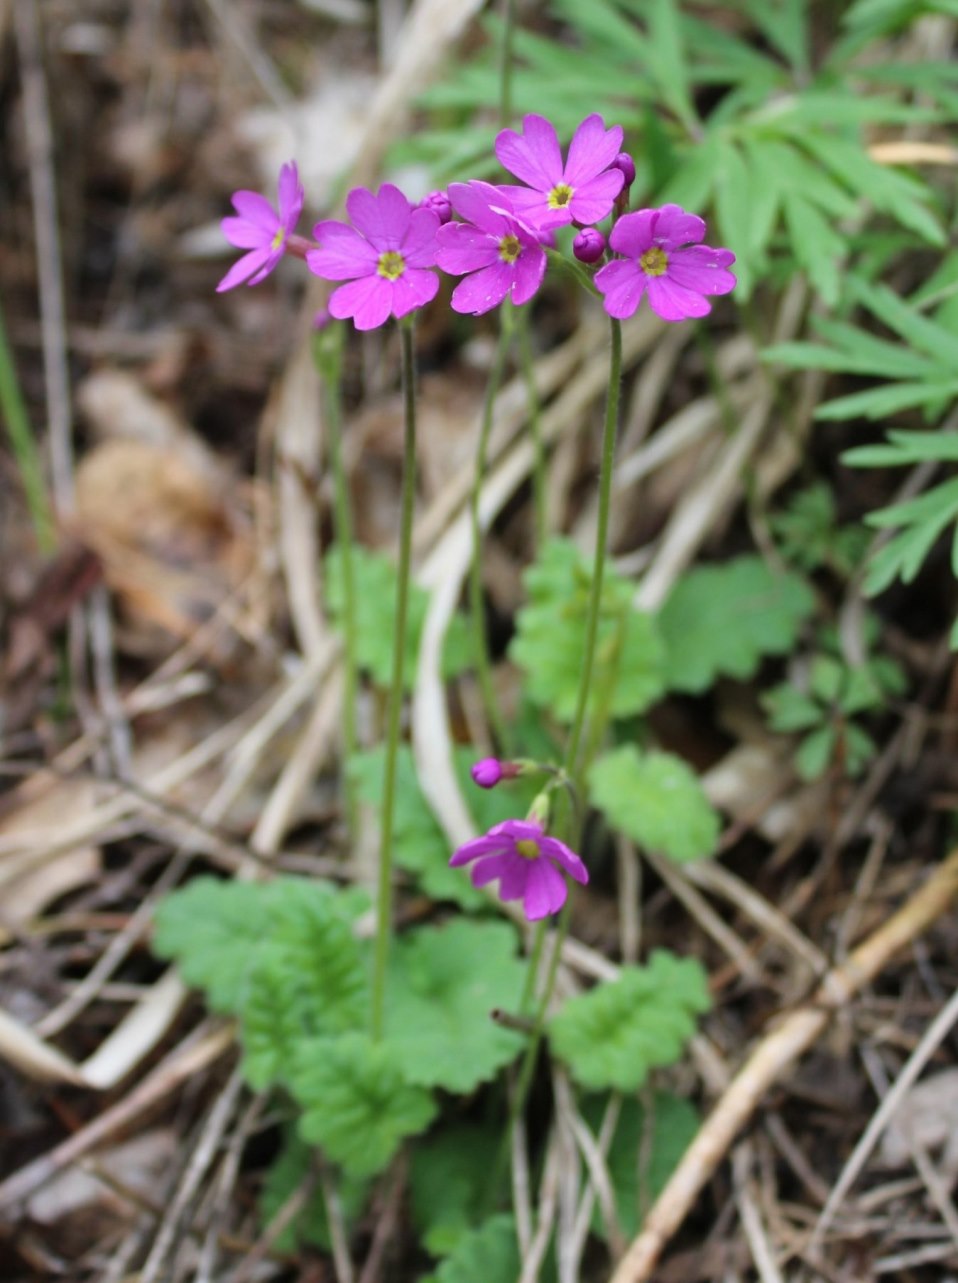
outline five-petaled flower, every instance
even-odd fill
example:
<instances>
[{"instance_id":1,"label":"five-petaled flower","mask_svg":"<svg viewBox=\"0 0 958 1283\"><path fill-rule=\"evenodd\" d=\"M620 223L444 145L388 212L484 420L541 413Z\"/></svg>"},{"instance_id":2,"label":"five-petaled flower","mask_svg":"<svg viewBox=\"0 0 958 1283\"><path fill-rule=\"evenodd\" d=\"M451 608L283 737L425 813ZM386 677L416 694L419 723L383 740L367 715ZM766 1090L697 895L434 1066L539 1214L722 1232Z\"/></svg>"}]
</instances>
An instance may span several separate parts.
<instances>
[{"instance_id":1,"label":"five-petaled flower","mask_svg":"<svg viewBox=\"0 0 958 1283\"><path fill-rule=\"evenodd\" d=\"M439 229L437 261L441 269L453 275L468 275L452 292L451 307L458 312L479 315L496 307L508 294L516 305L524 304L536 293L543 279L547 261L540 235L514 215L500 189L477 179L465 184L455 182L449 186L449 197L455 209L466 221L462 223L450 222Z\"/></svg>"},{"instance_id":2,"label":"five-petaled flower","mask_svg":"<svg viewBox=\"0 0 958 1283\"><path fill-rule=\"evenodd\" d=\"M471 871L473 886L480 887L498 879L500 897L505 901L522 899L525 916L532 922L561 910L567 896L565 873L583 885L588 881L588 872L580 857L558 839L546 835L539 824L531 820L508 820L491 829L488 833L461 846L450 859L450 866L457 867L476 861Z\"/></svg>"},{"instance_id":3,"label":"five-petaled flower","mask_svg":"<svg viewBox=\"0 0 958 1283\"><path fill-rule=\"evenodd\" d=\"M667 204L658 209L645 209L624 215L615 223L610 236L610 247L623 258L609 263L598 271L594 279L596 287L604 296L604 308L613 318L624 319L633 315L646 292L651 307L664 321L675 322L708 314L712 307L705 296L726 294L734 288L737 278L727 269L736 259L731 250L700 245L707 230L704 220L674 204Z\"/></svg>"},{"instance_id":4,"label":"five-petaled flower","mask_svg":"<svg viewBox=\"0 0 958 1283\"><path fill-rule=\"evenodd\" d=\"M223 292L244 283L255 285L272 272L286 251L289 238L293 233L302 211L305 195L295 162L288 162L281 167L278 186L278 213L260 193L242 189L233 194L232 203L238 216L222 219L221 226L224 234L232 246L249 251L234 264L218 284L216 292Z\"/></svg>"},{"instance_id":5,"label":"five-petaled flower","mask_svg":"<svg viewBox=\"0 0 958 1283\"><path fill-rule=\"evenodd\" d=\"M547 119L534 113L524 116L522 134L509 129L501 131L495 140L495 152L502 166L529 186L524 187L508 185L503 188L516 215L537 227L552 228L574 222L583 225L598 222L608 215L625 182L623 171L613 166L622 144L623 130L618 125L606 130L602 116L591 114L579 125L572 138L564 166L555 128Z\"/></svg>"},{"instance_id":6,"label":"five-petaled flower","mask_svg":"<svg viewBox=\"0 0 958 1283\"><path fill-rule=\"evenodd\" d=\"M320 221L313 230L319 246L306 252L307 265L317 275L328 280L349 281L332 292L328 304L329 313L337 319L352 318L358 331L380 327L391 315L400 318L431 301L438 291L438 277L430 269L436 262L436 236L440 220L432 209L414 208L399 189L388 183L382 185L377 195L364 188L355 188L347 197L346 208L354 226L335 220Z\"/></svg>"}]
</instances>

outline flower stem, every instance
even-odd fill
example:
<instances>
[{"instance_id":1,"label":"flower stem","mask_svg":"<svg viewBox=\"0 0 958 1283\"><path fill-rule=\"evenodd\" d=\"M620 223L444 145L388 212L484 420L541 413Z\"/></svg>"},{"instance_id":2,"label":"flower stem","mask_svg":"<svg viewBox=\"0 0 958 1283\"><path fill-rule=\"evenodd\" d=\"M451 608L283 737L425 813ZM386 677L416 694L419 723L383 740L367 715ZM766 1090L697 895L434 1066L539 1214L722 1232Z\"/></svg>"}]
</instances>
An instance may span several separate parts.
<instances>
[{"instance_id":1,"label":"flower stem","mask_svg":"<svg viewBox=\"0 0 958 1283\"><path fill-rule=\"evenodd\" d=\"M333 523L335 540L342 566L344 659L343 753L347 765L355 754L357 746L358 667L357 656L357 623L353 544L352 508L343 450L342 423L342 371L343 325L332 325L314 338L315 361L323 377L325 407L334 493ZM347 770L345 774L346 803L349 832L355 838L358 826L356 792Z\"/></svg>"},{"instance_id":2,"label":"flower stem","mask_svg":"<svg viewBox=\"0 0 958 1283\"><path fill-rule=\"evenodd\" d=\"M493 364L486 387L469 508L472 542L469 576L469 612L477 679L488 723L500 752L508 753L508 737L495 694L487 643L482 586L480 503L483 479L485 475L495 400L500 389L513 330L514 320L512 305L506 302L500 309L500 333Z\"/></svg>"},{"instance_id":3,"label":"flower stem","mask_svg":"<svg viewBox=\"0 0 958 1283\"><path fill-rule=\"evenodd\" d=\"M371 1027L373 1040L381 1039L383 1030L386 971L391 934L392 900L392 849L397 759L404 688L404 677L412 534L416 478L415 362L412 318L406 317L399 321L404 413L404 440L399 552L392 675L387 718L377 904L377 920L373 967Z\"/></svg>"},{"instance_id":4,"label":"flower stem","mask_svg":"<svg viewBox=\"0 0 958 1283\"><path fill-rule=\"evenodd\" d=\"M577 702L565 760L565 770L575 786L580 785L584 766L580 769L578 759L587 713L592 680L601 605L611 500L611 487L615 445L618 425L622 359L622 342L620 321L610 317L611 331L610 370L602 448L595 555L586 627L586 637Z\"/></svg>"}]
</instances>

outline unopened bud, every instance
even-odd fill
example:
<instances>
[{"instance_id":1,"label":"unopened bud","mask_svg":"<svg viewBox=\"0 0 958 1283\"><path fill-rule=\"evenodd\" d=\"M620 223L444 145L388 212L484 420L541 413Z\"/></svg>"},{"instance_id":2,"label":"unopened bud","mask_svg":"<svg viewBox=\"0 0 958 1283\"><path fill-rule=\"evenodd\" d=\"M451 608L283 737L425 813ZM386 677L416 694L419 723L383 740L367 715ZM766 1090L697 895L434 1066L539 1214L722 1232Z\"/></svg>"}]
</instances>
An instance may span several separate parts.
<instances>
[{"instance_id":1,"label":"unopened bud","mask_svg":"<svg viewBox=\"0 0 958 1283\"><path fill-rule=\"evenodd\" d=\"M587 264L593 264L603 257L606 247L605 237L598 229L591 227L585 227L574 238L572 247L574 256L580 261Z\"/></svg>"},{"instance_id":2,"label":"unopened bud","mask_svg":"<svg viewBox=\"0 0 958 1283\"><path fill-rule=\"evenodd\" d=\"M441 224L447 224L452 218L452 208L446 191L438 190L430 193L420 201L420 208L429 209L437 215Z\"/></svg>"}]
</instances>

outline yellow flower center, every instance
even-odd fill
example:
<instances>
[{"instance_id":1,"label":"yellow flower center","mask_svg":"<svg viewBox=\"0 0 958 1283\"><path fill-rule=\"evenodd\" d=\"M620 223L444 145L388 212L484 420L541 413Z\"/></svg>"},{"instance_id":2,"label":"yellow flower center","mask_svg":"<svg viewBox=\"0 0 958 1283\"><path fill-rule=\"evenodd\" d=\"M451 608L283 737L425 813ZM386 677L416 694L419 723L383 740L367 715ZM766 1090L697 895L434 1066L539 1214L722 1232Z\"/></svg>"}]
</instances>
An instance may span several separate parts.
<instances>
[{"instance_id":1,"label":"yellow flower center","mask_svg":"<svg viewBox=\"0 0 958 1283\"><path fill-rule=\"evenodd\" d=\"M574 194L574 189L564 183L558 183L550 192L548 196L548 204L550 209L565 209L569 205Z\"/></svg>"},{"instance_id":2,"label":"yellow flower center","mask_svg":"<svg viewBox=\"0 0 958 1283\"><path fill-rule=\"evenodd\" d=\"M521 244L518 238L513 234L508 234L499 241L499 255L502 261L508 264L515 263L521 252Z\"/></svg>"},{"instance_id":3,"label":"yellow flower center","mask_svg":"<svg viewBox=\"0 0 958 1283\"><path fill-rule=\"evenodd\" d=\"M645 274L656 277L666 273L668 265L668 256L660 247L652 247L643 253L639 259L639 265Z\"/></svg>"},{"instance_id":4,"label":"yellow flower center","mask_svg":"<svg viewBox=\"0 0 958 1283\"><path fill-rule=\"evenodd\" d=\"M274 251L280 249L286 238L286 231L284 227L279 227L274 236L271 243L271 249Z\"/></svg>"},{"instance_id":5,"label":"yellow flower center","mask_svg":"<svg viewBox=\"0 0 958 1283\"><path fill-rule=\"evenodd\" d=\"M406 266L402 255L394 251L388 251L380 254L377 266L377 274L390 281L395 281L403 275Z\"/></svg>"},{"instance_id":6,"label":"yellow flower center","mask_svg":"<svg viewBox=\"0 0 958 1283\"><path fill-rule=\"evenodd\" d=\"M519 855L528 860L534 860L538 858L540 853L539 843L532 839L520 839L515 842L515 849Z\"/></svg>"}]
</instances>

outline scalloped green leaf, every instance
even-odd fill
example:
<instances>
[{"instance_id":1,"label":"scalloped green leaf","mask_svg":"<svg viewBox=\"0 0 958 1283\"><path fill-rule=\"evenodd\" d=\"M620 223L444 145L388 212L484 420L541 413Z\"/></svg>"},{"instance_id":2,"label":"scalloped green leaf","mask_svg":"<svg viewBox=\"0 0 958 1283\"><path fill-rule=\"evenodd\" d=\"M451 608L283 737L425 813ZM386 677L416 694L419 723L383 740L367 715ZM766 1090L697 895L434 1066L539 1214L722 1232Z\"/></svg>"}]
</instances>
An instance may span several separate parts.
<instances>
[{"instance_id":1,"label":"scalloped green leaf","mask_svg":"<svg viewBox=\"0 0 958 1283\"><path fill-rule=\"evenodd\" d=\"M694 568L679 580L660 612L659 629L665 644L667 679L672 690L693 693L705 691L720 675L745 680L753 676L765 655L785 655L794 647L801 625L814 609L814 596L804 579L790 572L773 572L759 556L746 555L721 564Z\"/></svg>"},{"instance_id":2,"label":"scalloped green leaf","mask_svg":"<svg viewBox=\"0 0 958 1283\"><path fill-rule=\"evenodd\" d=\"M259 1198L259 1215L264 1231L309 1177L314 1160L314 1151L290 1127L284 1135L282 1148L267 1172ZM292 1252L305 1244L329 1250L331 1243L325 1200L318 1185L305 1204L272 1242L277 1252ZM341 1177L337 1182L337 1195L347 1226L355 1221L362 1212L369 1189L368 1181Z\"/></svg>"},{"instance_id":3,"label":"scalloped green leaf","mask_svg":"<svg viewBox=\"0 0 958 1283\"><path fill-rule=\"evenodd\" d=\"M536 563L523 576L529 600L517 615L516 634L510 646L510 657L526 674L526 692L535 704L550 711L559 721L570 722L575 714L585 645L587 609L592 571L576 547L568 540L554 539L544 546ZM600 708L607 699L612 716L618 717L643 712L664 693L665 652L654 618L632 607L633 586L607 568L604 580L590 706Z\"/></svg>"},{"instance_id":4,"label":"scalloped green leaf","mask_svg":"<svg viewBox=\"0 0 958 1283\"><path fill-rule=\"evenodd\" d=\"M298 1127L301 1138L319 1145L330 1160L340 1165L347 1175L357 1178L372 1176L385 1169L405 1138L425 1130L436 1114L436 1104L429 1092L406 1081L388 1042L374 1043L366 1034L350 1033L335 1037L309 1039L298 1043L290 1077L291 1092L303 1111Z\"/></svg>"},{"instance_id":5,"label":"scalloped green leaf","mask_svg":"<svg viewBox=\"0 0 958 1283\"><path fill-rule=\"evenodd\" d=\"M396 566L389 556L355 545L352 550L352 561L356 607L357 662L380 686L387 687L391 681L397 580ZM421 634L430 594L413 583L410 588L407 616L404 686L411 690L415 675ZM455 676L470 665L471 646L462 616L455 616L449 629L443 654L443 672L446 677ZM344 606L342 557L339 547L334 544L326 554L324 570L327 602L331 617L342 627Z\"/></svg>"},{"instance_id":6,"label":"scalloped green leaf","mask_svg":"<svg viewBox=\"0 0 958 1283\"><path fill-rule=\"evenodd\" d=\"M642 847L663 854L676 861L685 862L705 857L713 852L720 832L720 820L705 795L695 774L682 759L662 751L641 752L629 743L602 755L591 766L588 779L590 800L603 814L611 826L621 831Z\"/></svg>"},{"instance_id":7,"label":"scalloped green leaf","mask_svg":"<svg viewBox=\"0 0 958 1283\"><path fill-rule=\"evenodd\" d=\"M460 920L438 927L423 927L399 940L391 951L385 1021L385 1038L406 1081L424 1086L438 1086L464 1094L492 1078L519 1053L524 1043L521 1036L494 1023L489 1017L493 1009L517 1010L526 978L527 964L517 956L517 934L509 922Z\"/></svg>"},{"instance_id":8,"label":"scalloped green leaf","mask_svg":"<svg viewBox=\"0 0 958 1283\"><path fill-rule=\"evenodd\" d=\"M512 1216L501 1214L492 1217L477 1229L463 1236L452 1253L431 1277L438 1283L514 1283L521 1273L521 1263L519 1259L515 1224Z\"/></svg>"},{"instance_id":9,"label":"scalloped green leaf","mask_svg":"<svg viewBox=\"0 0 958 1283\"><path fill-rule=\"evenodd\" d=\"M424 1247L435 1256L445 1256L454 1251L464 1236L475 1229L488 1192L489 1173L494 1170L503 1139L497 1131L479 1123L463 1122L438 1129L415 1147L410 1164L410 1186L412 1218Z\"/></svg>"},{"instance_id":10,"label":"scalloped green leaf","mask_svg":"<svg viewBox=\"0 0 958 1283\"><path fill-rule=\"evenodd\" d=\"M569 999L547 1025L552 1052L567 1065L578 1084L589 1090L614 1089L629 1093L641 1087L652 1069L675 1063L695 1030L696 1016L710 1009L707 975L697 960L679 958L667 951L656 950L645 967L623 966L618 980L600 983L588 993Z\"/></svg>"}]
</instances>

